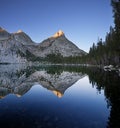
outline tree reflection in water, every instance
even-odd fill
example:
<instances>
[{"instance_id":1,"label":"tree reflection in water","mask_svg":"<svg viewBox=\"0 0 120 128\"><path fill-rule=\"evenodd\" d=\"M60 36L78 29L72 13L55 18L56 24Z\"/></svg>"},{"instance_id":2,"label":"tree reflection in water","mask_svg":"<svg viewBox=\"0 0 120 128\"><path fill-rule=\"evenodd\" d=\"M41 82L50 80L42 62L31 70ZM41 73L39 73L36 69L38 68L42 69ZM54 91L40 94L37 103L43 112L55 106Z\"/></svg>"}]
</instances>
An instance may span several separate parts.
<instances>
[{"instance_id":1,"label":"tree reflection in water","mask_svg":"<svg viewBox=\"0 0 120 128\"><path fill-rule=\"evenodd\" d=\"M104 89L104 92L106 99L108 107L109 109L110 107L110 117L108 119L108 123L107 128L120 128L120 76L115 72L106 72L102 70L94 68L87 70L87 72L89 76L90 83L92 83L92 86L96 86L96 87L99 92L103 89Z\"/></svg>"}]
</instances>

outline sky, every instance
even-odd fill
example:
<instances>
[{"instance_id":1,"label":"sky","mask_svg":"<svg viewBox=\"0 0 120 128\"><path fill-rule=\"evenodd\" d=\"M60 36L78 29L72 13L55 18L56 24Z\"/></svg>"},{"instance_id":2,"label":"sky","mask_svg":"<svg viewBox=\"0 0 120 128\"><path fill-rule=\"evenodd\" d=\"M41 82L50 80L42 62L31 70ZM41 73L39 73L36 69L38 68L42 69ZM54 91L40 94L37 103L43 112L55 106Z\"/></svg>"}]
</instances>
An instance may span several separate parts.
<instances>
[{"instance_id":1,"label":"sky","mask_svg":"<svg viewBox=\"0 0 120 128\"><path fill-rule=\"evenodd\" d=\"M16 32L19 30L23 31L30 36L33 41L38 42L38 43L51 36L59 30L62 30L65 34L66 37L81 49L87 52L88 52L90 47L92 46L93 42L97 42L98 38L103 38L103 41L104 40L106 33L110 31L109 30L110 26L114 26L114 22L111 4L110 5L110 0L0 0L0 27L6 29L9 33Z\"/></svg>"}]
</instances>

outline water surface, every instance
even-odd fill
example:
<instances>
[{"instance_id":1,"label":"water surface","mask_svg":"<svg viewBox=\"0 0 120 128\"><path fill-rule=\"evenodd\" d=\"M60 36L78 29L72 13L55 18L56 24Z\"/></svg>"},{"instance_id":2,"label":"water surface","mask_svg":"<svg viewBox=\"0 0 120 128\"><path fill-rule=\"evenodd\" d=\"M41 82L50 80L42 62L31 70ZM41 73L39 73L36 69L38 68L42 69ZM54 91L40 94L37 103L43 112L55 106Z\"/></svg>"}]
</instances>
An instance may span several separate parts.
<instances>
[{"instance_id":1,"label":"water surface","mask_svg":"<svg viewBox=\"0 0 120 128\"><path fill-rule=\"evenodd\" d=\"M64 67L60 66L38 67L33 67L22 65L0 65L0 98L1 96L0 103L0 125L4 128L4 127L11 128L28 128L26 127L33 128L108 128L106 127L112 128L120 126L119 122L120 116L120 89L119 85L120 79L119 75L115 72L105 72L102 70L93 68L77 67Z\"/></svg>"}]
</instances>

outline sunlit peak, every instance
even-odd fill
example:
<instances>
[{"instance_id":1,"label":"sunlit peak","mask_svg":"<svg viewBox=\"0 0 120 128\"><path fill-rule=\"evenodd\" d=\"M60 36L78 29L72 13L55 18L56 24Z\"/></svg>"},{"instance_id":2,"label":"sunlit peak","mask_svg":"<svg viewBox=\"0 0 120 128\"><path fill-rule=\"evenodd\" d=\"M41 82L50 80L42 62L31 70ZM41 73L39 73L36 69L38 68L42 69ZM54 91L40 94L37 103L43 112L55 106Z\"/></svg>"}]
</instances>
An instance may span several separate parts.
<instances>
[{"instance_id":1,"label":"sunlit peak","mask_svg":"<svg viewBox=\"0 0 120 128\"><path fill-rule=\"evenodd\" d=\"M2 32L6 30L0 27L0 32Z\"/></svg>"},{"instance_id":2,"label":"sunlit peak","mask_svg":"<svg viewBox=\"0 0 120 128\"><path fill-rule=\"evenodd\" d=\"M53 37L56 38L64 35L64 32L61 30L60 30L54 34Z\"/></svg>"},{"instance_id":3,"label":"sunlit peak","mask_svg":"<svg viewBox=\"0 0 120 128\"><path fill-rule=\"evenodd\" d=\"M18 30L17 33L22 33L23 31L22 30Z\"/></svg>"}]
</instances>

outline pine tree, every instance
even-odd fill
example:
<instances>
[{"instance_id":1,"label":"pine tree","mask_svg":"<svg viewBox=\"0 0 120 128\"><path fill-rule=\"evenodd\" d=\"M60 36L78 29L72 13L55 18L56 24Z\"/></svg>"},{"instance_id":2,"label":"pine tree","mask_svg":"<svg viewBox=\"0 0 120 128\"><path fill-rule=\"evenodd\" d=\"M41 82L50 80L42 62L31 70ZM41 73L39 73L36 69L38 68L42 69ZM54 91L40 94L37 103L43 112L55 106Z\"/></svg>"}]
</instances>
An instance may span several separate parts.
<instances>
[{"instance_id":1,"label":"pine tree","mask_svg":"<svg viewBox=\"0 0 120 128\"><path fill-rule=\"evenodd\" d=\"M114 17L115 29L115 36L114 40L115 48L116 51L115 52L116 56L115 61L118 63L120 63L120 0L111 0L111 4L113 8Z\"/></svg>"}]
</instances>

